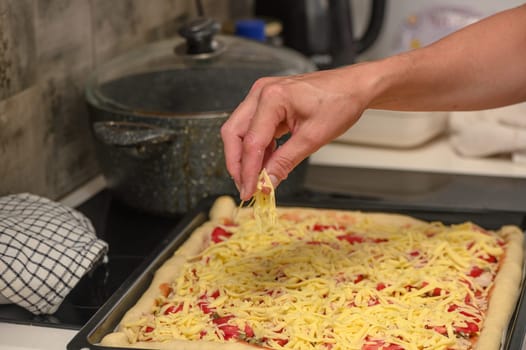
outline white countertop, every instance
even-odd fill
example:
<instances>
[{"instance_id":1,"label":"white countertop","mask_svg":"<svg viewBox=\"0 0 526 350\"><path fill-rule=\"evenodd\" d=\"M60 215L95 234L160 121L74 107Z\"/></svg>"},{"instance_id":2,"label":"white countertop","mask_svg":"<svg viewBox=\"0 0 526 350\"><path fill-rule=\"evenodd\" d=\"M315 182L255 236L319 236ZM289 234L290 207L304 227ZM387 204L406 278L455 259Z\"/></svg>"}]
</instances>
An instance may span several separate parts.
<instances>
[{"instance_id":1,"label":"white countertop","mask_svg":"<svg viewBox=\"0 0 526 350\"><path fill-rule=\"evenodd\" d=\"M0 323L0 350L52 350L65 349L69 342L78 331L46 327L21 325L6 323Z\"/></svg>"},{"instance_id":2,"label":"white countertop","mask_svg":"<svg viewBox=\"0 0 526 350\"><path fill-rule=\"evenodd\" d=\"M323 147L311 156L310 164L371 168L399 170L407 170L448 173L526 178L526 163L513 162L509 157L481 158L467 158L459 156L452 148L448 142L446 137L442 136L419 147L406 149L401 149L367 146L354 144L332 143Z\"/></svg>"},{"instance_id":3,"label":"white countertop","mask_svg":"<svg viewBox=\"0 0 526 350\"><path fill-rule=\"evenodd\" d=\"M408 170L479 175L526 178L526 164L514 163L508 158L471 159L458 156L450 147L446 138L442 137L434 140L420 147L412 149L394 149L337 143L329 144L313 154L310 160L311 164L401 170ZM76 333L76 331L56 328L21 325L0 322L0 350L46 350L65 349L67 344ZM61 200L65 204L74 206L80 203L105 186L104 178L100 176L94 179Z\"/></svg>"}]
</instances>

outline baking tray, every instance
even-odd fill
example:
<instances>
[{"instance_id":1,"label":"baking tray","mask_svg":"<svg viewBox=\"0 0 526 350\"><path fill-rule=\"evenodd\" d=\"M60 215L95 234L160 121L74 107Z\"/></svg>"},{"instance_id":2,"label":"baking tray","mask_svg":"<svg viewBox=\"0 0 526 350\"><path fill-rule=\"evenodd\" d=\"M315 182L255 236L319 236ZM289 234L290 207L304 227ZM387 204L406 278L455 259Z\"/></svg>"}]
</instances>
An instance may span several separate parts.
<instances>
[{"instance_id":1,"label":"baking tray","mask_svg":"<svg viewBox=\"0 0 526 350\"><path fill-rule=\"evenodd\" d=\"M84 326L67 345L68 350L103 350L116 348L97 345L105 335L115 330L119 322L128 309L132 307L149 286L156 270L167 260L198 226L208 220L208 213L216 197L210 197L201 201L194 210L187 214L168 236L160 242L158 246L115 292ZM350 198L338 198L322 196L313 196L299 200L291 200L283 199L278 206L292 206L365 211L378 211L404 214L428 221L441 221L447 224L451 224L471 221L488 229L496 229L504 225L510 224L520 226L524 232L526 225L526 213L510 211L459 209L428 206L416 206L400 205ZM526 313L525 286L522 282L520 296L503 340L501 349L510 350L522 349L526 331Z\"/></svg>"}]
</instances>

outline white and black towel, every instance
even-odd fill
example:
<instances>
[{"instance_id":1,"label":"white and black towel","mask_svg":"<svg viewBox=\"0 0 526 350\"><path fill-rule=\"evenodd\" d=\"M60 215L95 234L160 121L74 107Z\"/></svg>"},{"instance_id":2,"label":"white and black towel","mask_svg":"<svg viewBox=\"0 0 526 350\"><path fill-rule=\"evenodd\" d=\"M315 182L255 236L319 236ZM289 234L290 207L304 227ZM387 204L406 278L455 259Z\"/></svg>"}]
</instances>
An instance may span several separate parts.
<instances>
[{"instance_id":1,"label":"white and black towel","mask_svg":"<svg viewBox=\"0 0 526 350\"><path fill-rule=\"evenodd\" d=\"M97 238L93 227L89 219L79 212L61 204L35 195L25 193L0 197L0 294L3 298L28 310L35 314L49 314L56 311L64 299L84 274L90 270L105 254L108 248L107 243Z\"/></svg>"}]
</instances>

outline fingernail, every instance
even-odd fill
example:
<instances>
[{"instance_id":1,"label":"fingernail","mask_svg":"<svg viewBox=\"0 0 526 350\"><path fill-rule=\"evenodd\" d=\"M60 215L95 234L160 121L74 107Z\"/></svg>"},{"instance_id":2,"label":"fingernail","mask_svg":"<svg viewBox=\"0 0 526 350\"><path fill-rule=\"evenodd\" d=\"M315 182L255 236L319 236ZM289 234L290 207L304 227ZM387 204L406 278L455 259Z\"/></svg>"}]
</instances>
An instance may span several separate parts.
<instances>
[{"instance_id":1,"label":"fingernail","mask_svg":"<svg viewBox=\"0 0 526 350\"><path fill-rule=\"evenodd\" d=\"M242 186L239 192L240 192L240 198L241 200L245 200L245 194L246 192L244 188Z\"/></svg>"},{"instance_id":2,"label":"fingernail","mask_svg":"<svg viewBox=\"0 0 526 350\"><path fill-rule=\"evenodd\" d=\"M270 173L269 178L272 184L273 188L276 188L278 186L279 182L278 178L275 175L271 174Z\"/></svg>"}]
</instances>

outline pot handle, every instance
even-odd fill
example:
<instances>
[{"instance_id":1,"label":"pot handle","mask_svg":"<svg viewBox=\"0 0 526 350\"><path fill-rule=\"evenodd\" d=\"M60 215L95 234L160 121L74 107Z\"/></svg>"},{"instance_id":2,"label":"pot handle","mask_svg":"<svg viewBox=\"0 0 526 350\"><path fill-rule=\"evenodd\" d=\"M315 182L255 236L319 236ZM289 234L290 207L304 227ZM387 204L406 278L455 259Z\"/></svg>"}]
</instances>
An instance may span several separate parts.
<instances>
[{"instance_id":1,"label":"pot handle","mask_svg":"<svg viewBox=\"0 0 526 350\"><path fill-rule=\"evenodd\" d=\"M130 147L143 146L149 144L158 144L170 142L174 140L177 132L171 130L143 123L107 121L100 121L93 124L93 130L97 139L103 143L108 145L122 147Z\"/></svg>"}]
</instances>

